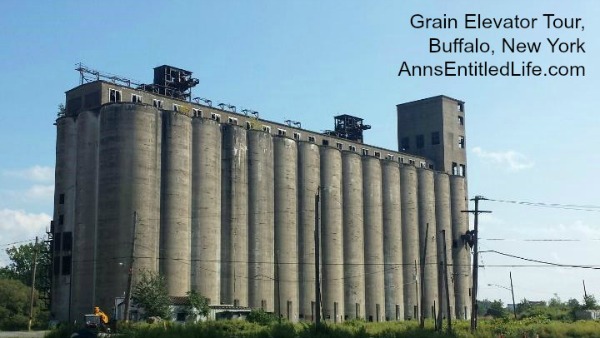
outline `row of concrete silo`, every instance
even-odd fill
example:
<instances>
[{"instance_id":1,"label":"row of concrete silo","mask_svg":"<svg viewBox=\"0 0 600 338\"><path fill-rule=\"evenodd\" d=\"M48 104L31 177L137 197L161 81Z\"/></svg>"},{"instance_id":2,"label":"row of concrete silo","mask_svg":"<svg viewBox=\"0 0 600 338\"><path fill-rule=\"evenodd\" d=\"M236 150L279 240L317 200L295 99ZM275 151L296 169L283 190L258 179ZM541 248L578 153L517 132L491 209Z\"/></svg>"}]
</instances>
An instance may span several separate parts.
<instances>
[{"instance_id":1,"label":"row of concrete silo","mask_svg":"<svg viewBox=\"0 0 600 338\"><path fill-rule=\"evenodd\" d=\"M443 306L445 290L438 289L443 248L438 238L441 230L446 230L449 269L451 305L458 318L465 318L469 305L469 252L460 238L467 228L464 178L345 151L196 117L136 104L105 105L99 112L83 112L72 127L75 136L76 208L74 261L91 261L72 276L86 283L74 286L72 302L80 313L95 304L110 308L116 296L122 296L126 285L129 262L134 242L134 271L145 269L162 273L167 279L170 294L182 296L191 289L196 289L214 304L234 304L272 311L292 320L312 320L315 312L315 193L320 193L321 295L323 318L334 322L357 317L375 321L415 318L422 310L425 317L431 317L433 307ZM59 179L57 163L57 189L65 190L68 184ZM60 135L64 125L74 118L58 119Z\"/></svg>"}]
</instances>

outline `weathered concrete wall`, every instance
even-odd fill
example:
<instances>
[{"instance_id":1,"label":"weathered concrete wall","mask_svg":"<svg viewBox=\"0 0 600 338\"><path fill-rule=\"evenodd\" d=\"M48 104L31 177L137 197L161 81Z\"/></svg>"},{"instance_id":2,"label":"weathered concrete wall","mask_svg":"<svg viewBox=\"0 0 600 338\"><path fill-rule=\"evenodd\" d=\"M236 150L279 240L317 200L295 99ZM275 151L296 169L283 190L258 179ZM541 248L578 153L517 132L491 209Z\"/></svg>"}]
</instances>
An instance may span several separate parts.
<instances>
[{"instance_id":1,"label":"weathered concrete wall","mask_svg":"<svg viewBox=\"0 0 600 338\"><path fill-rule=\"evenodd\" d=\"M363 173L361 160L361 156L354 152L342 151L343 193L343 212L344 260L344 284L345 314L349 319L358 318L365 319L365 262L364 241L363 190Z\"/></svg>"},{"instance_id":2,"label":"weathered concrete wall","mask_svg":"<svg viewBox=\"0 0 600 338\"><path fill-rule=\"evenodd\" d=\"M221 126L216 121L200 118L194 118L192 122L193 129L192 152L192 190L191 249L191 289L197 290L201 294L210 299L210 304L220 304L221 258Z\"/></svg>"},{"instance_id":3,"label":"weathered concrete wall","mask_svg":"<svg viewBox=\"0 0 600 338\"><path fill-rule=\"evenodd\" d=\"M273 141L270 134L259 131L251 130L247 132L248 148L248 261L249 306L256 308L262 308L266 311L272 312L275 308L272 300L275 280L273 259L274 255L274 202L273 198L274 190L273 167Z\"/></svg>"}]
</instances>

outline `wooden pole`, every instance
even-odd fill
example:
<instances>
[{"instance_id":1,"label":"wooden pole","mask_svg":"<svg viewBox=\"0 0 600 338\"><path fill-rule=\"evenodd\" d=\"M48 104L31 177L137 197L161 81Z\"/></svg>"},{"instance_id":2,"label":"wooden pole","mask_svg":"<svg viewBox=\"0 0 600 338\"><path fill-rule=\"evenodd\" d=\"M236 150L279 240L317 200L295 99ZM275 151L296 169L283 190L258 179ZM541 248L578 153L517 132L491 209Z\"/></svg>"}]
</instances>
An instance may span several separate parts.
<instances>
[{"instance_id":1,"label":"wooden pole","mask_svg":"<svg viewBox=\"0 0 600 338\"><path fill-rule=\"evenodd\" d=\"M426 310L424 304L426 303L425 298L425 291L424 293L425 285L424 280L427 249L428 237L428 233L429 223L426 223L425 237L422 242L423 246L421 261L421 266L420 273L421 277L420 282L421 290L421 294L420 323L420 327L424 329L425 315Z\"/></svg>"},{"instance_id":2,"label":"wooden pole","mask_svg":"<svg viewBox=\"0 0 600 338\"><path fill-rule=\"evenodd\" d=\"M513 304L513 308L514 318L517 319L516 307L514 293L513 283L512 274L513 273L509 272L510 281L511 285L511 291Z\"/></svg>"},{"instance_id":3,"label":"wooden pole","mask_svg":"<svg viewBox=\"0 0 600 338\"><path fill-rule=\"evenodd\" d=\"M31 330L33 319L33 314L34 300L35 290L36 270L37 266L38 246L38 238L37 236L35 240L34 253L33 263L32 274L32 281L31 285L30 302L29 314L28 331L32 331Z\"/></svg>"}]
</instances>

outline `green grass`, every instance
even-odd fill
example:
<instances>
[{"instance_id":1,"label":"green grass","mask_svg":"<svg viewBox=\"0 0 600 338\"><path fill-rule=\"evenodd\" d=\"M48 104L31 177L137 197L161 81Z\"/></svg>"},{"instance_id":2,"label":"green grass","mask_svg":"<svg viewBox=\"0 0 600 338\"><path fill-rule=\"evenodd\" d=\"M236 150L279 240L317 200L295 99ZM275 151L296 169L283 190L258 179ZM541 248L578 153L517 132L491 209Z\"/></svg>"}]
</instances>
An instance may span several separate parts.
<instances>
[{"instance_id":1,"label":"green grass","mask_svg":"<svg viewBox=\"0 0 600 338\"><path fill-rule=\"evenodd\" d=\"M313 324L305 323L275 323L264 325L237 320L223 321L214 321L185 325L170 323L149 324L141 323L120 327L121 337L142 338L266 338L347 338L364 338L368 337L379 338L424 338L428 337L441 338L449 337L454 338L474 338L493 337L516 338L547 338L559 338L568 337L583 338L600 337L600 321L585 321L569 322L551 321L545 318L529 318L521 320L480 320L478 331L471 335L468 321L453 322L453 333L447 333L444 326L444 332L435 332L432 321L427 321L424 329L419 328L418 323L414 321L375 323L369 323L361 321L350 321L340 324L323 324L318 332ZM72 328L63 327L49 333L46 338L60 338L69 336Z\"/></svg>"}]
</instances>

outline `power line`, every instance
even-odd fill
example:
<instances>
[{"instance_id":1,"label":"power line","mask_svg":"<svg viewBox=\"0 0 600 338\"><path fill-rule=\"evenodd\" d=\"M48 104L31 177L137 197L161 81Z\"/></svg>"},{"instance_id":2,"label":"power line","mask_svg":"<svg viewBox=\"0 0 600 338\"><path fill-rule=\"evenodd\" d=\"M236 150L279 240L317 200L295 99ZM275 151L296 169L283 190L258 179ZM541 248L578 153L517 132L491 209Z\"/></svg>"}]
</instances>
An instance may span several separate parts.
<instances>
[{"instance_id":1,"label":"power line","mask_svg":"<svg viewBox=\"0 0 600 338\"><path fill-rule=\"evenodd\" d=\"M600 241L600 238L584 239L575 239L569 238L565 239L549 238L532 238L528 239L524 238L479 238L479 240L496 241L513 241L536 242L575 242L596 241Z\"/></svg>"},{"instance_id":2,"label":"power line","mask_svg":"<svg viewBox=\"0 0 600 338\"><path fill-rule=\"evenodd\" d=\"M535 259L527 258L511 254L500 252L496 250L488 250L484 252L490 252L509 257L514 258L531 262L543 264L555 267L578 268L600 270L600 266L587 265L565 264L556 263L539 260Z\"/></svg>"},{"instance_id":3,"label":"power line","mask_svg":"<svg viewBox=\"0 0 600 338\"><path fill-rule=\"evenodd\" d=\"M5 247L17 244L32 242L36 240L35 238L31 239L25 240L13 242L12 243L0 244L0 247Z\"/></svg>"},{"instance_id":4,"label":"power line","mask_svg":"<svg viewBox=\"0 0 600 338\"><path fill-rule=\"evenodd\" d=\"M491 199L487 199L492 202L493 202L531 206L539 207L560 209L580 211L595 212L600 212L600 206L592 205L563 204L553 203L535 202L519 201L509 200Z\"/></svg>"}]
</instances>

